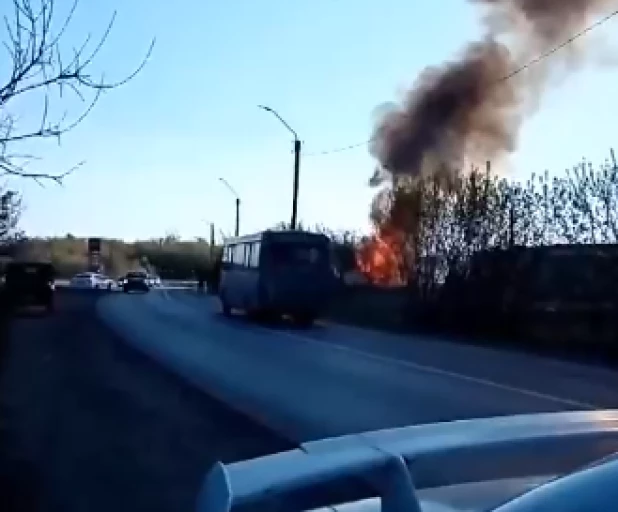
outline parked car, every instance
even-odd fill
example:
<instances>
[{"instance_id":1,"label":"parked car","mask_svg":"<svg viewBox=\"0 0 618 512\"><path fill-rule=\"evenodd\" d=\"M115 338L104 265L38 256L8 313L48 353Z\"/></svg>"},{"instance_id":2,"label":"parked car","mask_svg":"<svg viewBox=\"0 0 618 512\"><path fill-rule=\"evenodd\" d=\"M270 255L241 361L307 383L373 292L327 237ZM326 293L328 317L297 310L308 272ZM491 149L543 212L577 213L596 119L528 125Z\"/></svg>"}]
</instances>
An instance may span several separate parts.
<instances>
[{"instance_id":1,"label":"parked car","mask_svg":"<svg viewBox=\"0 0 618 512\"><path fill-rule=\"evenodd\" d=\"M150 287L148 279L148 275L144 272L136 271L127 273L122 285L124 293L128 293L132 291L147 292L150 290Z\"/></svg>"},{"instance_id":2,"label":"parked car","mask_svg":"<svg viewBox=\"0 0 618 512\"><path fill-rule=\"evenodd\" d=\"M94 287L102 289L112 290L115 284L114 280L108 276L101 274L97 274L98 282L96 286Z\"/></svg>"},{"instance_id":3,"label":"parked car","mask_svg":"<svg viewBox=\"0 0 618 512\"><path fill-rule=\"evenodd\" d=\"M95 273L91 272L85 272L77 274L71 278L70 283L70 287L75 288L79 288L94 289L98 281L95 276Z\"/></svg>"},{"instance_id":4,"label":"parked car","mask_svg":"<svg viewBox=\"0 0 618 512\"><path fill-rule=\"evenodd\" d=\"M153 275L148 275L148 282L149 286L153 287L157 287L161 286L161 280L159 276Z\"/></svg>"},{"instance_id":5,"label":"parked car","mask_svg":"<svg viewBox=\"0 0 618 512\"><path fill-rule=\"evenodd\" d=\"M55 275L55 271L52 263L42 262L11 262L6 267L3 282L3 290L8 305L13 309L17 309L30 306L43 306L48 312L54 310Z\"/></svg>"},{"instance_id":6,"label":"parked car","mask_svg":"<svg viewBox=\"0 0 618 512\"><path fill-rule=\"evenodd\" d=\"M70 281L70 286L74 288L99 289L106 289L111 290L114 284L113 280L107 276L93 272L83 272L75 275Z\"/></svg>"}]
</instances>

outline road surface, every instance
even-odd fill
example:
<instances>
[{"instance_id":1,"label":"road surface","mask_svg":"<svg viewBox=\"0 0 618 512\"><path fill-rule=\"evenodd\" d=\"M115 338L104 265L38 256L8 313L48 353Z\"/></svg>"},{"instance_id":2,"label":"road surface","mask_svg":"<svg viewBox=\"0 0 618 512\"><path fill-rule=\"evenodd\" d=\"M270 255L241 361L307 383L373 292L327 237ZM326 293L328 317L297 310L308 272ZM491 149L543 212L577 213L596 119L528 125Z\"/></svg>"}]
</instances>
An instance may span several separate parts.
<instances>
[{"instance_id":1,"label":"road surface","mask_svg":"<svg viewBox=\"0 0 618 512\"><path fill-rule=\"evenodd\" d=\"M241 316L229 319L219 314L215 299L184 290L157 290L145 295L110 295L98 303L98 316L125 340L208 393L231 405L286 438L295 442L368 430L439 421L534 412L618 407L618 374L608 370L549 360L530 355L455 344L422 337L406 337L332 324L302 330L282 325L271 327L252 324Z\"/></svg>"},{"instance_id":2,"label":"road surface","mask_svg":"<svg viewBox=\"0 0 618 512\"><path fill-rule=\"evenodd\" d=\"M0 511L5 512L138 512L192 512L202 479L214 460L240 460L290 448L289 444L199 391L120 339L98 320L95 307L98 292L58 292L58 311L54 315L22 317L15 320L8 340L0 348Z\"/></svg>"}]
</instances>

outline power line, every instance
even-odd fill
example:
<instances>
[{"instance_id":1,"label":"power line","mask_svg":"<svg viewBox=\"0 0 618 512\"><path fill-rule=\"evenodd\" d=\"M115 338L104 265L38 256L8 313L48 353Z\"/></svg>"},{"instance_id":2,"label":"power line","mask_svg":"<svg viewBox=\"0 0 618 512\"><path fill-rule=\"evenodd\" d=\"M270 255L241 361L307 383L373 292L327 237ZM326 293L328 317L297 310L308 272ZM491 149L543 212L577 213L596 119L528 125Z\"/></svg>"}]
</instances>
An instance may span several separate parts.
<instances>
[{"instance_id":1,"label":"power line","mask_svg":"<svg viewBox=\"0 0 618 512\"><path fill-rule=\"evenodd\" d=\"M366 141L362 142L329 150L311 153L305 153L304 156L319 156L337 153L346 151L360 147L369 144L375 139L373 138Z\"/></svg>"},{"instance_id":2,"label":"power line","mask_svg":"<svg viewBox=\"0 0 618 512\"><path fill-rule=\"evenodd\" d=\"M599 27L618 15L618 10L615 10L582 30L560 44L541 54L527 63L501 78L497 80L494 84L498 84L508 80L542 61L571 44L576 40L586 35ZM346 151L367 145L374 141L377 138L374 136L368 140L358 143L331 149L312 153L307 153L303 156L319 156L333 154Z\"/></svg>"}]
</instances>

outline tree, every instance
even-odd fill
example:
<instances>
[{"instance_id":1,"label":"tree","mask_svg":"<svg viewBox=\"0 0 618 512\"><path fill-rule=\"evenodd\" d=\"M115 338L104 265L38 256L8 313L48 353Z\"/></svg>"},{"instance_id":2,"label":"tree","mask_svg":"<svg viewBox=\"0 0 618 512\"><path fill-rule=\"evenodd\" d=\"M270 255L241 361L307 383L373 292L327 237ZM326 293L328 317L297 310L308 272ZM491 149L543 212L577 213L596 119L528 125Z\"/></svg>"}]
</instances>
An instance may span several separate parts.
<instances>
[{"instance_id":1,"label":"tree","mask_svg":"<svg viewBox=\"0 0 618 512\"><path fill-rule=\"evenodd\" d=\"M22 210L21 199L17 193L13 191L8 190L0 193L0 249L3 252L9 251L13 246L17 242L23 238L23 234L18 229L18 223Z\"/></svg>"},{"instance_id":2,"label":"tree","mask_svg":"<svg viewBox=\"0 0 618 512\"><path fill-rule=\"evenodd\" d=\"M7 76L0 76L0 175L53 180L60 183L62 179L80 165L59 174L51 174L29 170L29 165L35 160L35 156L18 150L31 141L43 139L57 139L80 124L92 110L104 92L124 85L137 75L145 65L155 44L153 40L142 62L131 74L115 82L106 81L103 77L97 79L90 72L91 67L110 34L115 18L115 13L96 45L90 45L90 36L68 56L60 48L77 7L78 0L74 1L66 16L60 20L55 20L56 0L12 0L12 15L5 17L4 24L5 32L4 47L8 54ZM73 94L86 105L79 115L70 120L64 115L59 119L51 119L50 108L56 102L64 106L67 92ZM41 105L40 118L35 125L22 126L16 113L18 100L30 103L39 100ZM54 33L52 26L57 23L59 29Z\"/></svg>"}]
</instances>

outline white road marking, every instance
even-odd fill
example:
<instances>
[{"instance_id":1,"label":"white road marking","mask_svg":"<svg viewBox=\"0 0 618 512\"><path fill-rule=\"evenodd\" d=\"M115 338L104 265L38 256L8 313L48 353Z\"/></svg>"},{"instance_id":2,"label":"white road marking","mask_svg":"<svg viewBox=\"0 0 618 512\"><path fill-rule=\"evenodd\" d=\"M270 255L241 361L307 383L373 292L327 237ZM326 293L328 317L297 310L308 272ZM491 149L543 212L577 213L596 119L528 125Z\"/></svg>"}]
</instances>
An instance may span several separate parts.
<instances>
[{"instance_id":1,"label":"white road marking","mask_svg":"<svg viewBox=\"0 0 618 512\"><path fill-rule=\"evenodd\" d=\"M259 329L278 334L302 341L310 344L312 343L327 346L333 349L353 354L384 363L392 364L414 370L443 376L458 380L469 382L509 392L549 401L565 406L575 407L579 409L594 410L601 409L600 406L585 402L559 397L552 395L531 390L503 384L490 380L471 376L438 368L375 354L337 344L333 342L328 342L291 332L287 331L280 331L257 326Z\"/></svg>"},{"instance_id":2,"label":"white road marking","mask_svg":"<svg viewBox=\"0 0 618 512\"><path fill-rule=\"evenodd\" d=\"M611 370L573 361L568 361L543 357L541 360L537 359L537 362L541 362L549 368L556 368L571 373L575 371L587 372L589 374L593 373L603 378L617 379L618 375L616 371ZM326 328L339 327L351 331L359 331L365 333L383 334L384 332L376 328L366 327L337 322L330 320L320 319L316 321L315 325ZM483 346L484 347L476 346L470 348L480 351L479 353L485 352L489 354L504 356L507 352L503 349L495 347ZM511 354L523 362L528 358L536 359L536 356L522 352L512 352ZM436 342L441 343L457 344L455 342L451 342L444 340L441 336L436 336ZM393 334L399 338L406 338L401 334Z\"/></svg>"},{"instance_id":3,"label":"white road marking","mask_svg":"<svg viewBox=\"0 0 618 512\"><path fill-rule=\"evenodd\" d=\"M539 392L528 389L503 384L488 379L480 378L431 366L411 362L380 355L341 345L331 341L325 341L288 331L272 329L253 324L252 328L273 334L278 334L310 344L317 344L377 361L427 373L433 374L509 392L559 404L563 406L575 407L579 409L591 410L604 409L598 405ZM326 327L331 322L319 322Z\"/></svg>"}]
</instances>

